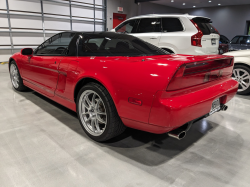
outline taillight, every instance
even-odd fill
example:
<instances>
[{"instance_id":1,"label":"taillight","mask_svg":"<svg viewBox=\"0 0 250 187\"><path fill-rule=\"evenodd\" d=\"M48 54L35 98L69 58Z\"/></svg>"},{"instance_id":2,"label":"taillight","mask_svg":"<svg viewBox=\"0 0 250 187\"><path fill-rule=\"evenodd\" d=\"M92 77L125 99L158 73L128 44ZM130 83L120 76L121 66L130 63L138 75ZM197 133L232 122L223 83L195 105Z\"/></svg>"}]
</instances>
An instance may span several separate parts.
<instances>
[{"instance_id":1,"label":"taillight","mask_svg":"<svg viewBox=\"0 0 250 187\"><path fill-rule=\"evenodd\" d=\"M191 36L191 45L195 46L202 47L201 42L201 41L203 34L202 32L196 23L192 20L190 20L194 25L197 29L198 31L198 33L194 34L196 35Z\"/></svg>"},{"instance_id":2,"label":"taillight","mask_svg":"<svg viewBox=\"0 0 250 187\"><path fill-rule=\"evenodd\" d=\"M176 90L185 88L201 84L218 79L224 77L231 76L233 67L233 59L231 58L227 58L223 59L213 60L206 61L196 62L184 64L180 66L171 80L167 88L168 91Z\"/></svg>"}]
</instances>

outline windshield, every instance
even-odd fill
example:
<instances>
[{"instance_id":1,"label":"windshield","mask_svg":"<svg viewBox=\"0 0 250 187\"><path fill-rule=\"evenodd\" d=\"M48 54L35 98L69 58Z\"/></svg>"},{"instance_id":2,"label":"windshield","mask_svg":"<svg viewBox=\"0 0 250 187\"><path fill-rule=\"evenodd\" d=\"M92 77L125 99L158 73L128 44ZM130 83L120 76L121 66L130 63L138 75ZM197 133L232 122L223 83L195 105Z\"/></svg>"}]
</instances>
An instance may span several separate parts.
<instances>
[{"instance_id":1,"label":"windshield","mask_svg":"<svg viewBox=\"0 0 250 187\"><path fill-rule=\"evenodd\" d=\"M164 55L169 54L169 53L163 50L136 37L124 34L110 33L100 33L88 34L84 33L82 41L79 45L79 49L78 54L80 56L143 56L160 55Z\"/></svg>"}]
</instances>

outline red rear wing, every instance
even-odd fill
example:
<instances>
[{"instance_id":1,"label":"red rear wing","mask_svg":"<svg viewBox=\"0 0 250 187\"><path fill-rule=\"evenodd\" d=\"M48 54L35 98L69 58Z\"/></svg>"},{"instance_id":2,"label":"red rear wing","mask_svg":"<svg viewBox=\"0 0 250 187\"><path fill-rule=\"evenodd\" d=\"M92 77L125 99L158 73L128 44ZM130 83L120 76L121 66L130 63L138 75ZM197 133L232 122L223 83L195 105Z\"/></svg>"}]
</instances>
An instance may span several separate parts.
<instances>
[{"instance_id":1,"label":"red rear wing","mask_svg":"<svg viewBox=\"0 0 250 187\"><path fill-rule=\"evenodd\" d=\"M216 59L204 61L189 63L184 64L179 67L169 84L167 88L168 91L178 90L181 89L206 83L212 81L223 78L231 76L232 74L233 67L234 61L233 57L225 57L227 58Z\"/></svg>"}]
</instances>

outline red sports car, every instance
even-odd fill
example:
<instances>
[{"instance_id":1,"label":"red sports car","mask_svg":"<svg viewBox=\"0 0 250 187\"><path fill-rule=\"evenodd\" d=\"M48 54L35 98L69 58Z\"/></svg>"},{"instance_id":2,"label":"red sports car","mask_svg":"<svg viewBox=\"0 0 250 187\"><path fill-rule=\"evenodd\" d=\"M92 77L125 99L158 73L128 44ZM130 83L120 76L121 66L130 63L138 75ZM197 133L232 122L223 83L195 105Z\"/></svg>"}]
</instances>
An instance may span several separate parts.
<instances>
[{"instance_id":1,"label":"red sports car","mask_svg":"<svg viewBox=\"0 0 250 187\"><path fill-rule=\"evenodd\" d=\"M23 91L28 87L63 105L72 110L77 112L81 125L88 136L97 141L105 141L120 134L128 127L159 134L168 132L170 136L181 139L185 136L192 123L221 110L227 110L226 103L236 95L239 83L231 78L233 67L233 57L214 55L199 56L181 55L171 55L161 49L130 35L104 32L96 33L70 32L62 32L50 38L33 51L31 48L26 48L15 54L9 60L10 77L14 88L19 91Z\"/></svg>"}]
</instances>

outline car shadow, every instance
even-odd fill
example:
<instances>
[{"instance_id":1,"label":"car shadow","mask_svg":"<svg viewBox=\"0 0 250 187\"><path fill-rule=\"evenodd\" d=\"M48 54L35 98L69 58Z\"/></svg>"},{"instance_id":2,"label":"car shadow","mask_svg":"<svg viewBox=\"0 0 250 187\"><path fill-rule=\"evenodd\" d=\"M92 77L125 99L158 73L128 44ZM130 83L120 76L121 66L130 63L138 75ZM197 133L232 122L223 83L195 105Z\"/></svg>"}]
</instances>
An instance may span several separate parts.
<instances>
[{"instance_id":1,"label":"car shadow","mask_svg":"<svg viewBox=\"0 0 250 187\"><path fill-rule=\"evenodd\" d=\"M203 137L210 131L216 128L218 125L210 121L203 119L193 124L191 128L188 132L186 137L180 141L169 137L166 133L158 135L133 129L128 128L124 133L117 137L102 143L94 142L101 147L106 147L126 157L144 165L153 166L160 165L170 160L183 152L187 149L191 147L196 142ZM68 127L82 136L89 139L91 141L95 142L88 137L81 128L79 121L75 112L61 105L34 91L28 92L16 92L24 97L55 118ZM48 106L53 105L54 107Z\"/></svg>"}]
</instances>

